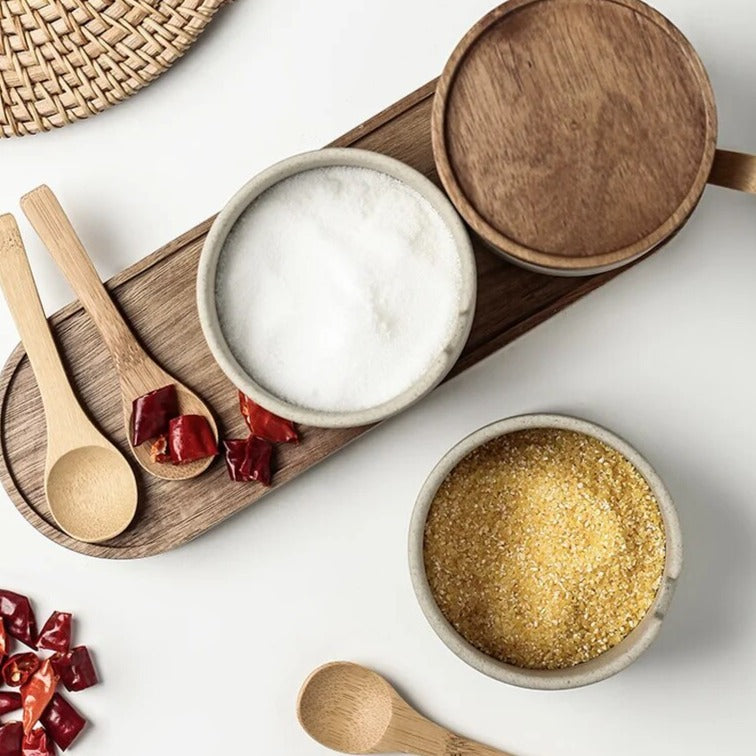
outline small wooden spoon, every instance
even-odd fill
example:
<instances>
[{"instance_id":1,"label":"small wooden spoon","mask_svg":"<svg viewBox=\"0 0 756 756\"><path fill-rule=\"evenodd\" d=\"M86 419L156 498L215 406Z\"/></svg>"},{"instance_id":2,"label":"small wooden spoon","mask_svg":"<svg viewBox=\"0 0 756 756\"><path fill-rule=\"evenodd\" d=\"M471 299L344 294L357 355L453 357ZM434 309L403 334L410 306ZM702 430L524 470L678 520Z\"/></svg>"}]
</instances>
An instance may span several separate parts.
<instances>
[{"instance_id":1,"label":"small wooden spoon","mask_svg":"<svg viewBox=\"0 0 756 756\"><path fill-rule=\"evenodd\" d=\"M194 477L204 472L213 461L210 457L183 465L160 464L152 461L147 442L135 448L132 444L132 406L135 399L156 389L172 384L176 386L180 414L205 415L217 439L217 426L210 410L200 398L157 364L146 352L128 326L103 285L90 259L64 211L52 191L44 184L22 197L21 207L97 327L113 358L120 382L124 420L129 444L135 457L142 467L156 477L172 480L181 480Z\"/></svg>"},{"instance_id":2,"label":"small wooden spoon","mask_svg":"<svg viewBox=\"0 0 756 756\"><path fill-rule=\"evenodd\" d=\"M36 378L43 402L47 426L47 445L45 475L45 490L50 512L60 528L75 539L93 543L102 542L114 537L126 529L135 515L138 495L134 473L126 459L91 423L81 408L72 390L52 337L15 220L10 214L0 217L0 283Z\"/></svg>"},{"instance_id":3,"label":"small wooden spoon","mask_svg":"<svg viewBox=\"0 0 756 756\"><path fill-rule=\"evenodd\" d=\"M386 680L375 672L356 664L345 662L334 662L323 666L313 672L304 683L298 698L297 712L300 723L309 735L326 747L342 752L354 754L379 753L402 753L423 756L510 756L504 752L458 736L422 716L406 703Z\"/></svg>"}]
</instances>

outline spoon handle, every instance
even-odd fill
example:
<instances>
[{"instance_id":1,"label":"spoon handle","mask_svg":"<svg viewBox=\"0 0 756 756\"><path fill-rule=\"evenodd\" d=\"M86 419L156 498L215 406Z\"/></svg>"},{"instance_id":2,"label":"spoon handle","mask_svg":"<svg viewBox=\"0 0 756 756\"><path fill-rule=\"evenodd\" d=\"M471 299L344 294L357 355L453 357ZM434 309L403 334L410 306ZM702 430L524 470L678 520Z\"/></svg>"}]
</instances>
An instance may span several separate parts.
<instances>
[{"instance_id":1,"label":"spoon handle","mask_svg":"<svg viewBox=\"0 0 756 756\"><path fill-rule=\"evenodd\" d=\"M120 372L132 361L143 359L144 352L105 288L84 247L61 205L49 187L42 185L22 197L21 206L27 217L100 332Z\"/></svg>"},{"instance_id":2,"label":"spoon handle","mask_svg":"<svg viewBox=\"0 0 756 756\"><path fill-rule=\"evenodd\" d=\"M391 722L381 742L381 747L377 752L398 752L420 756L511 756L511 754L459 736L420 714L406 703L394 690Z\"/></svg>"},{"instance_id":3,"label":"spoon handle","mask_svg":"<svg viewBox=\"0 0 756 756\"><path fill-rule=\"evenodd\" d=\"M33 370L41 395L48 427L67 428L73 420L78 423L81 411L70 384L51 333L16 222L12 214L0 215L0 284Z\"/></svg>"},{"instance_id":4,"label":"spoon handle","mask_svg":"<svg viewBox=\"0 0 756 756\"><path fill-rule=\"evenodd\" d=\"M398 737L394 734L394 742L391 747L399 748L402 752L422 756L513 756L508 753L482 744L455 734L426 719L421 727L416 724L406 730Z\"/></svg>"},{"instance_id":5,"label":"spoon handle","mask_svg":"<svg viewBox=\"0 0 756 756\"><path fill-rule=\"evenodd\" d=\"M444 747L443 756L511 756L511 754L456 735L452 733L448 733L448 739Z\"/></svg>"}]
</instances>

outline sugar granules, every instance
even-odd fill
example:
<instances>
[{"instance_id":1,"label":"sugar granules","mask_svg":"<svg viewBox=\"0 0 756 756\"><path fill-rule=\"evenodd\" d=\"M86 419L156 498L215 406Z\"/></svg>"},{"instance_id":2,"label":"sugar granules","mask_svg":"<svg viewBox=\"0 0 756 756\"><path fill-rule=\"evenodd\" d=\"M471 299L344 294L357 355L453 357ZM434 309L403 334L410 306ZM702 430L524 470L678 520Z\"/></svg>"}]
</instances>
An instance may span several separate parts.
<instances>
[{"instance_id":1,"label":"sugar granules","mask_svg":"<svg viewBox=\"0 0 756 756\"><path fill-rule=\"evenodd\" d=\"M286 179L267 190L247 209L231 231L219 260L216 287L220 324L230 348L243 368L273 394L293 403L315 410L350 411L372 408L398 396L423 376L448 345L460 312L461 264L452 233L434 207L414 189L379 171L354 167L330 167L310 170Z\"/></svg>"},{"instance_id":2,"label":"sugar granules","mask_svg":"<svg viewBox=\"0 0 756 756\"><path fill-rule=\"evenodd\" d=\"M482 445L462 460L441 485L430 508L425 531L425 567L431 590L441 611L461 635L486 654L525 669L560 669L590 660L619 643L642 620L654 600L661 581L665 557L664 527L658 504L645 479L625 457L594 438L574 432L554 429L535 429L508 434Z\"/></svg>"}]
</instances>

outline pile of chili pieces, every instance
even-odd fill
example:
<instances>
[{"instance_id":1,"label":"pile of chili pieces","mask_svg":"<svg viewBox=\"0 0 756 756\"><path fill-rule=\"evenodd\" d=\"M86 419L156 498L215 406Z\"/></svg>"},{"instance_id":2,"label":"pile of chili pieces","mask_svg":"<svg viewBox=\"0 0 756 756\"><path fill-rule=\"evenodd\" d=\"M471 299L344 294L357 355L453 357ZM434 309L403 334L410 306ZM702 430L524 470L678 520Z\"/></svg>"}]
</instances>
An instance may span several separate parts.
<instances>
[{"instance_id":1,"label":"pile of chili pieces","mask_svg":"<svg viewBox=\"0 0 756 756\"><path fill-rule=\"evenodd\" d=\"M178 399L175 385L171 384L140 397L132 403L132 446L137 446L150 441L150 458L157 463L185 464L216 455L218 451L215 436L206 418L199 415L179 415ZM231 480L242 482L256 481L266 486L271 484L272 474L273 444L299 442L299 436L292 422L270 412L254 402L242 392L238 392L239 406L250 433L246 439L227 439L223 442L227 469Z\"/></svg>"},{"instance_id":2,"label":"pile of chili pieces","mask_svg":"<svg viewBox=\"0 0 756 756\"><path fill-rule=\"evenodd\" d=\"M172 384L155 390L134 400L132 407L132 445L136 447L149 441L151 459L158 463L184 464L217 455L218 451L215 435L207 419L201 415L180 415L176 387Z\"/></svg>"},{"instance_id":3,"label":"pile of chili pieces","mask_svg":"<svg viewBox=\"0 0 756 756\"><path fill-rule=\"evenodd\" d=\"M224 440L226 466L231 480L243 482L257 481L266 486L271 485L273 447L275 443L295 443L299 441L299 436L292 422L273 414L256 403L239 390L239 400L240 410L250 432L246 439L228 439Z\"/></svg>"},{"instance_id":4,"label":"pile of chili pieces","mask_svg":"<svg viewBox=\"0 0 756 756\"><path fill-rule=\"evenodd\" d=\"M18 711L23 721L0 721L0 756L54 756L57 747L67 750L84 728L86 721L57 690L60 683L70 692L84 690L99 682L87 646L72 647L72 614L54 611L39 633L35 617L28 597L0 588L0 674L3 684L12 690L0 690L0 718ZM13 652L14 639L34 650ZM42 651L53 652L44 657Z\"/></svg>"}]
</instances>

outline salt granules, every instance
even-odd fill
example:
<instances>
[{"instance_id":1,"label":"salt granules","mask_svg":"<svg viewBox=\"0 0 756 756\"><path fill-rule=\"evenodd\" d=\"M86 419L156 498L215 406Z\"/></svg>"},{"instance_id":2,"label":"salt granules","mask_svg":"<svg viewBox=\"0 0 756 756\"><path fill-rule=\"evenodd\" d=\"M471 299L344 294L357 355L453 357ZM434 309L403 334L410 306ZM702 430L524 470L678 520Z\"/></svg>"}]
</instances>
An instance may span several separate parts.
<instances>
[{"instance_id":1,"label":"salt granules","mask_svg":"<svg viewBox=\"0 0 756 756\"><path fill-rule=\"evenodd\" d=\"M642 620L654 600L661 581L665 557L664 525L656 499L644 478L627 459L598 440L579 433L553 429L538 429L510 433L480 446L461 461L441 485L430 508L425 530L424 563L431 590L441 611L461 635L486 654L525 669L560 669L590 660L619 643Z\"/></svg>"},{"instance_id":2,"label":"salt granules","mask_svg":"<svg viewBox=\"0 0 756 756\"><path fill-rule=\"evenodd\" d=\"M263 193L242 215L230 233L219 260L216 288L220 325L233 354L244 369L273 394L289 402L321 411L355 411L373 408L402 394L424 376L451 340L459 316L462 280L460 259L451 231L433 206L415 190L379 171L347 166L312 169L283 180Z\"/></svg>"}]
</instances>

